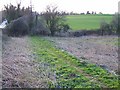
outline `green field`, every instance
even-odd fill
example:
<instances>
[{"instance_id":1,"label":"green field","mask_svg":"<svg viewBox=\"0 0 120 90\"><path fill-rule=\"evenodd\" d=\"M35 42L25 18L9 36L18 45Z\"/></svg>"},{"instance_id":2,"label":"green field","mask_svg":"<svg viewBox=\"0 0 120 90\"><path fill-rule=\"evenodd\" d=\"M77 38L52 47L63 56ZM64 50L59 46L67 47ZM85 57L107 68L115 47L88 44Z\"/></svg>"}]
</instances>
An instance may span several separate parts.
<instances>
[{"instance_id":1,"label":"green field","mask_svg":"<svg viewBox=\"0 0 120 90\"><path fill-rule=\"evenodd\" d=\"M79 30L88 29L86 30L94 29L98 29L100 27L100 23L103 21L105 21L109 23L112 19L113 16L111 15L70 15L65 18L67 18L67 22L70 26L72 30Z\"/></svg>"},{"instance_id":2,"label":"green field","mask_svg":"<svg viewBox=\"0 0 120 90\"><path fill-rule=\"evenodd\" d=\"M104 88L117 88L118 84L118 80L117 76L113 75L109 73L105 70L100 67L95 65L96 64L90 64L80 60L73 56L68 54L68 53L59 49L55 47L54 43L45 39L46 38L38 37L31 37L31 42L33 47L33 51L34 55L37 55L36 61L41 62L48 63L52 71L56 72L56 83L53 84L51 80L50 82L48 78L48 81L49 87L54 88ZM40 73L42 68L38 68L40 69Z\"/></svg>"}]
</instances>

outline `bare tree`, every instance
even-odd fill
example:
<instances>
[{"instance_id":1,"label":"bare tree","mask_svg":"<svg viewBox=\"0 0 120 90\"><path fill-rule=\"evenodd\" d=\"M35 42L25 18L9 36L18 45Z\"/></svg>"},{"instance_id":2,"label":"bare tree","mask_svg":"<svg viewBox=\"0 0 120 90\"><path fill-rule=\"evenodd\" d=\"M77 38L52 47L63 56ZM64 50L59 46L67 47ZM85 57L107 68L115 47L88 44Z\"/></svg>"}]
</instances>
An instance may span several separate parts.
<instances>
[{"instance_id":1,"label":"bare tree","mask_svg":"<svg viewBox=\"0 0 120 90\"><path fill-rule=\"evenodd\" d=\"M63 14L62 13L62 12L57 11L57 7L51 6L47 6L46 10L43 14L43 16L45 20L47 28L51 31L51 35L54 36L55 32L61 30L63 28L65 19Z\"/></svg>"},{"instance_id":2,"label":"bare tree","mask_svg":"<svg viewBox=\"0 0 120 90\"><path fill-rule=\"evenodd\" d=\"M22 16L26 15L30 15L31 13L31 7L25 8L23 6L21 10L21 2L16 4L18 5L17 6L11 5L13 4L8 5L4 5L4 10L5 8L4 13L4 19L5 17L8 21L9 22Z\"/></svg>"}]
</instances>

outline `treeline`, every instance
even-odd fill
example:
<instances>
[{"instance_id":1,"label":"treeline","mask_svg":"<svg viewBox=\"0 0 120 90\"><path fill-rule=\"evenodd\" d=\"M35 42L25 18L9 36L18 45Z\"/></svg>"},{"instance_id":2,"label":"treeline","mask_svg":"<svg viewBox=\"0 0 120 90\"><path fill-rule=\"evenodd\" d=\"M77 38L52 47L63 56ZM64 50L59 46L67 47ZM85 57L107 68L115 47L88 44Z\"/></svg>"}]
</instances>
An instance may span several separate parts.
<instances>
[{"instance_id":1,"label":"treeline","mask_svg":"<svg viewBox=\"0 0 120 90\"><path fill-rule=\"evenodd\" d=\"M61 13L64 15L85 15L92 14L90 15L99 14L103 14L102 12L96 13L95 11L89 12L91 11L87 11L85 14L84 12L80 13L76 13L72 11L73 12L68 12L62 11ZM41 12L41 16L43 13L44 12Z\"/></svg>"}]
</instances>

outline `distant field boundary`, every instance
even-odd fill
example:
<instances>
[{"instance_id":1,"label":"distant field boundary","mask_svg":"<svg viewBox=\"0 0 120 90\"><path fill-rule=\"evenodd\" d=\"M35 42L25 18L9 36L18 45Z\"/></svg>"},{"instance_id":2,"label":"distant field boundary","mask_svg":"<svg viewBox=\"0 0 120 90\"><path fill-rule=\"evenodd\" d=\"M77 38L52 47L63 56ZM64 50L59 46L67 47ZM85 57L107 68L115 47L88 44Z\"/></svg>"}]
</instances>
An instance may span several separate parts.
<instances>
[{"instance_id":1,"label":"distant field boundary","mask_svg":"<svg viewBox=\"0 0 120 90\"><path fill-rule=\"evenodd\" d=\"M82 14L78 15L65 15L68 16L85 16L83 15L90 16L114 16L114 14Z\"/></svg>"},{"instance_id":2,"label":"distant field boundary","mask_svg":"<svg viewBox=\"0 0 120 90\"><path fill-rule=\"evenodd\" d=\"M94 15L90 14L92 15L66 15L66 23L70 26L71 30L76 30L74 31L81 30L95 30L100 28L100 26L101 22L106 21L104 22L110 23L114 15L115 14L92 14Z\"/></svg>"}]
</instances>

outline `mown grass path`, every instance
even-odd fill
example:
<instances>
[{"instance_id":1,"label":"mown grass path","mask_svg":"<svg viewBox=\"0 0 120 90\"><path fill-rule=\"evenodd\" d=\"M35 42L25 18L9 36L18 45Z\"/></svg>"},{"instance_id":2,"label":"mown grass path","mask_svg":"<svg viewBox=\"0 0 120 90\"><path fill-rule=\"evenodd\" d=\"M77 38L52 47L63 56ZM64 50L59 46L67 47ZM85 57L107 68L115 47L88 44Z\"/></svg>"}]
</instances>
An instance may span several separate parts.
<instances>
[{"instance_id":1,"label":"mown grass path","mask_svg":"<svg viewBox=\"0 0 120 90\"><path fill-rule=\"evenodd\" d=\"M50 87L63 88L99 88L103 87L112 88L117 88L118 86L118 80L117 76L113 75L109 73L105 70L100 67L95 65L96 64L90 64L80 60L75 57L70 55L66 52L56 48L54 44L53 46L53 43L47 40L42 37L31 37L31 42L33 46L34 55L38 56L37 57L36 59L38 62L42 62L49 63L49 65L52 71L55 72L56 76L56 82L54 83L53 84L50 80L49 83L48 83Z\"/></svg>"}]
</instances>

